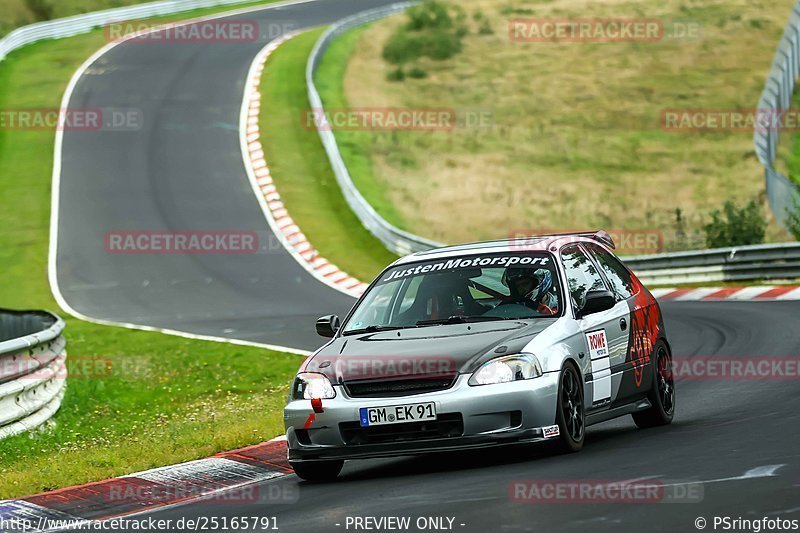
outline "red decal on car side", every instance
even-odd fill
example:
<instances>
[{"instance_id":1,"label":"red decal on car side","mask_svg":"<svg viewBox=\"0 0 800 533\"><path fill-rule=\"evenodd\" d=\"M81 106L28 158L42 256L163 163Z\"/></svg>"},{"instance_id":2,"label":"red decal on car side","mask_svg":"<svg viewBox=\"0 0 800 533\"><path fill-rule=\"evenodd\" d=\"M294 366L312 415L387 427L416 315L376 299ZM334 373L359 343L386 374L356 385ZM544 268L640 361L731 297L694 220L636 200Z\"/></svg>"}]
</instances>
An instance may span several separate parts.
<instances>
[{"instance_id":1,"label":"red decal on car side","mask_svg":"<svg viewBox=\"0 0 800 533\"><path fill-rule=\"evenodd\" d=\"M650 361L651 356L658 338L661 319L660 311L655 299L643 286L636 276L631 275L634 295L633 308L631 313L632 325L632 342L630 352L631 363L634 369L635 384L637 388L641 386L645 367Z\"/></svg>"}]
</instances>

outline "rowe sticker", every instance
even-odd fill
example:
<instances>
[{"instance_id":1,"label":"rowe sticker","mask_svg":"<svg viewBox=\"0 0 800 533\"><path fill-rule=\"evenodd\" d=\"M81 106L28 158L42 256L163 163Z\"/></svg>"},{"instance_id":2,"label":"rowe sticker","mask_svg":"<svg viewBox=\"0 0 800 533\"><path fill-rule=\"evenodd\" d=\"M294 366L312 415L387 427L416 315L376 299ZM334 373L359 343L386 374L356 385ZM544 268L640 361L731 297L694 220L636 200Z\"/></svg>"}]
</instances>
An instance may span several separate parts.
<instances>
[{"instance_id":1,"label":"rowe sticker","mask_svg":"<svg viewBox=\"0 0 800 533\"><path fill-rule=\"evenodd\" d=\"M611 399L611 375L608 343L605 329L586 333L586 339L589 349L592 369L593 383L593 403L599 403Z\"/></svg>"},{"instance_id":2,"label":"rowe sticker","mask_svg":"<svg viewBox=\"0 0 800 533\"><path fill-rule=\"evenodd\" d=\"M591 332L586 334L586 337L590 352L590 356L592 360L609 356L608 345L605 330Z\"/></svg>"}]
</instances>

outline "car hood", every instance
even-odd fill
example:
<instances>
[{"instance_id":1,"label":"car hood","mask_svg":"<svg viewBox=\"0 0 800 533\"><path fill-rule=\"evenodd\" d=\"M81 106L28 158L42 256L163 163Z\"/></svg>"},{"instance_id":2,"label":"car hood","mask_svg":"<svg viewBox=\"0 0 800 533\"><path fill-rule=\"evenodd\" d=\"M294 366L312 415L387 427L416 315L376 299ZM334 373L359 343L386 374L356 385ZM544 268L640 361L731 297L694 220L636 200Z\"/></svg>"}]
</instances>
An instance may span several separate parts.
<instances>
[{"instance_id":1,"label":"car hood","mask_svg":"<svg viewBox=\"0 0 800 533\"><path fill-rule=\"evenodd\" d=\"M337 337L307 360L301 370L322 373L335 382L365 379L383 379L473 372L483 363L492 358L517 353L534 337L556 321L552 318L443 325L378 332Z\"/></svg>"}]
</instances>

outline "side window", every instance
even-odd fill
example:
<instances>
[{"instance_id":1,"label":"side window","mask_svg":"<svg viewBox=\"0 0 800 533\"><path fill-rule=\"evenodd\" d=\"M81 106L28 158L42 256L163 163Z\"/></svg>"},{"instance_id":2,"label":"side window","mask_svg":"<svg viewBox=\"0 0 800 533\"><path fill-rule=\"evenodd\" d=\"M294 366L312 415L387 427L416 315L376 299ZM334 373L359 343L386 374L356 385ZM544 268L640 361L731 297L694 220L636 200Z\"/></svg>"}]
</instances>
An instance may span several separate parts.
<instances>
[{"instance_id":1,"label":"side window","mask_svg":"<svg viewBox=\"0 0 800 533\"><path fill-rule=\"evenodd\" d=\"M612 254L600 246L593 244L589 244L588 247L600 265L616 293L626 300L633 295L632 281L630 273L624 265Z\"/></svg>"},{"instance_id":2,"label":"side window","mask_svg":"<svg viewBox=\"0 0 800 533\"><path fill-rule=\"evenodd\" d=\"M575 306L578 309L582 308L585 302L586 293L593 290L605 290L605 286L603 281L595 266L583 250L576 244L572 244L563 248L561 254L566 273L570 296L571 296Z\"/></svg>"}]
</instances>

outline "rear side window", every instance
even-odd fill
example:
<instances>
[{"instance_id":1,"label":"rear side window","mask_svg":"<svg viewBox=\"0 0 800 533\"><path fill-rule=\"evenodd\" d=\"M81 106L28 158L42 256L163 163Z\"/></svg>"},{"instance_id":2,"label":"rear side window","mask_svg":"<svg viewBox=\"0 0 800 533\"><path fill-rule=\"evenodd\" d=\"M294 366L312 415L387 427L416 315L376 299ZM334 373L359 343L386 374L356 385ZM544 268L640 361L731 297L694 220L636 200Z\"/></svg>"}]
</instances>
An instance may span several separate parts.
<instances>
[{"instance_id":1,"label":"rear side window","mask_svg":"<svg viewBox=\"0 0 800 533\"><path fill-rule=\"evenodd\" d=\"M571 296L576 309L581 309L584 305L587 292L595 290L607 290L602 278L594 264L583 250L578 244L571 244L562 249L561 255L567 278L570 296Z\"/></svg>"},{"instance_id":2,"label":"rear side window","mask_svg":"<svg viewBox=\"0 0 800 533\"><path fill-rule=\"evenodd\" d=\"M633 295L633 291L631 275L627 268L612 254L599 245L589 243L587 247L593 255L603 270L611 285L614 291L625 300Z\"/></svg>"}]
</instances>

